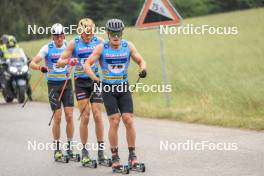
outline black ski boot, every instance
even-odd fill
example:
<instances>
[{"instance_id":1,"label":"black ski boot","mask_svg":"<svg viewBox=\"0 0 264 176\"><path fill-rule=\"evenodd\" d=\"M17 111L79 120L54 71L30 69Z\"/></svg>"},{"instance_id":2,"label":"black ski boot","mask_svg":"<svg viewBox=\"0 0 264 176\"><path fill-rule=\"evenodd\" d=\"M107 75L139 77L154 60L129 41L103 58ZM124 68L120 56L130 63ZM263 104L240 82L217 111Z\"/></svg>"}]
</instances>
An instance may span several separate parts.
<instances>
[{"instance_id":1,"label":"black ski boot","mask_svg":"<svg viewBox=\"0 0 264 176\"><path fill-rule=\"evenodd\" d=\"M135 152L135 150L133 149L131 150L129 150L128 165L129 169L133 171L141 172L145 172L146 168L145 169L145 164L143 163L138 162Z\"/></svg>"}]
</instances>

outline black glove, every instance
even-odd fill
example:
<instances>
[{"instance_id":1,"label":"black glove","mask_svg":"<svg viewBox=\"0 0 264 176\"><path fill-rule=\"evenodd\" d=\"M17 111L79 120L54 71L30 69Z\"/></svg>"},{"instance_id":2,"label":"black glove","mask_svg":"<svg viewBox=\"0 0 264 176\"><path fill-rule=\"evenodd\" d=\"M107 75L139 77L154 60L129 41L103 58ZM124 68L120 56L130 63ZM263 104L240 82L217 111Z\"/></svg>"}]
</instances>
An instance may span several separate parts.
<instances>
[{"instance_id":1,"label":"black glove","mask_svg":"<svg viewBox=\"0 0 264 176\"><path fill-rule=\"evenodd\" d=\"M48 71L47 67L42 66L41 65L40 70L42 73L47 73Z\"/></svg>"},{"instance_id":2,"label":"black glove","mask_svg":"<svg viewBox=\"0 0 264 176\"><path fill-rule=\"evenodd\" d=\"M139 74L140 79L141 78L145 78L147 76L147 72L144 68Z\"/></svg>"}]
</instances>

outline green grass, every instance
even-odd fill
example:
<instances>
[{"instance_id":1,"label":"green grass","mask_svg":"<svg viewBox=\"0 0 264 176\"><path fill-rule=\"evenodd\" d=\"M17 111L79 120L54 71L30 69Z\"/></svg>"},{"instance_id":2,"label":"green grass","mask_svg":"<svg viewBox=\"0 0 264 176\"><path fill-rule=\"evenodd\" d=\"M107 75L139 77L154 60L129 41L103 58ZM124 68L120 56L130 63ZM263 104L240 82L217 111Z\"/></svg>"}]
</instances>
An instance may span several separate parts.
<instances>
[{"instance_id":1,"label":"green grass","mask_svg":"<svg viewBox=\"0 0 264 176\"><path fill-rule=\"evenodd\" d=\"M167 108L163 93L135 93L134 97L135 115L153 118L167 119L229 127L235 127L260 130L264 130L264 29L264 8L216 15L183 20L185 24L193 24L198 25L207 24L217 26L238 26L239 34L235 36L197 35L182 36L176 35L166 35L164 38L168 77L173 90L170 95L171 99L171 107ZM162 77L159 48L159 36L157 30L138 30L134 28L128 28L125 32L125 38L133 42L139 51L144 57L148 64L148 78L141 81L145 84L162 84ZM41 46L45 44L49 40L38 40L40 41L24 42L20 43L30 57L35 55ZM47 88L44 80L33 96L38 100L47 101ZM136 81L138 69L136 65L132 63L129 72L131 85ZM38 78L37 73L33 72L32 83Z\"/></svg>"}]
</instances>

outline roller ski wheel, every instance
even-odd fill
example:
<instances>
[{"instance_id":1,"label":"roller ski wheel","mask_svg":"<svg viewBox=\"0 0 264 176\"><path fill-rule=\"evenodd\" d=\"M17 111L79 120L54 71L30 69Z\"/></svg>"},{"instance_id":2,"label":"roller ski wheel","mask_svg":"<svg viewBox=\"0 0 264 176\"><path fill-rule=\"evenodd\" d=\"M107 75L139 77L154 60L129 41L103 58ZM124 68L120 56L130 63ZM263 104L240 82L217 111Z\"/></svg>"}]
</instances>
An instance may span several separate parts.
<instances>
[{"instance_id":1,"label":"roller ski wheel","mask_svg":"<svg viewBox=\"0 0 264 176\"><path fill-rule=\"evenodd\" d=\"M59 151L55 151L54 156L55 163L56 162L60 162L67 163L69 162L69 156L67 155L65 155L61 152L63 151L57 150Z\"/></svg>"},{"instance_id":2,"label":"roller ski wheel","mask_svg":"<svg viewBox=\"0 0 264 176\"><path fill-rule=\"evenodd\" d=\"M130 174L129 173L129 169L128 165L115 165L117 166L112 166L112 169L113 173Z\"/></svg>"},{"instance_id":3,"label":"roller ski wheel","mask_svg":"<svg viewBox=\"0 0 264 176\"><path fill-rule=\"evenodd\" d=\"M102 157L98 157L98 164L103 166L110 167L112 166L112 160L111 159L106 157L106 156Z\"/></svg>"},{"instance_id":4,"label":"roller ski wheel","mask_svg":"<svg viewBox=\"0 0 264 176\"><path fill-rule=\"evenodd\" d=\"M145 172L146 170L145 164L143 163L139 163L137 160L133 161L130 160L128 164L129 170L135 171L138 172Z\"/></svg>"},{"instance_id":5,"label":"roller ski wheel","mask_svg":"<svg viewBox=\"0 0 264 176\"><path fill-rule=\"evenodd\" d=\"M78 153L71 151L73 150L68 150L67 153L69 157L70 162L71 161L80 162L81 159L80 154L76 154Z\"/></svg>"},{"instance_id":6,"label":"roller ski wheel","mask_svg":"<svg viewBox=\"0 0 264 176\"><path fill-rule=\"evenodd\" d=\"M97 168L97 161L95 160L93 160L87 156L84 156L81 161L82 165L82 166L87 167L93 168Z\"/></svg>"}]
</instances>

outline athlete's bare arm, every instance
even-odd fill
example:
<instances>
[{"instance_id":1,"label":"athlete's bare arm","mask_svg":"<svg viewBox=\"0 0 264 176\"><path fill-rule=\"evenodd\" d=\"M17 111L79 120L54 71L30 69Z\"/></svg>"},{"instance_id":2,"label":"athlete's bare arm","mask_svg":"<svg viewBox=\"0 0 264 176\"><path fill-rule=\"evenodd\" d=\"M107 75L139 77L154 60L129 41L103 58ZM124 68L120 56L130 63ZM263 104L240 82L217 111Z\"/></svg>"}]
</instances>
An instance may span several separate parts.
<instances>
[{"instance_id":1,"label":"athlete's bare arm","mask_svg":"<svg viewBox=\"0 0 264 176\"><path fill-rule=\"evenodd\" d=\"M103 50L103 44L100 44L96 46L93 52L87 59L85 63L85 64L84 68L87 73L91 78L92 79L96 81L99 81L99 79L94 73L91 68L91 64L92 66L95 62L95 61L99 59Z\"/></svg>"},{"instance_id":2,"label":"athlete's bare arm","mask_svg":"<svg viewBox=\"0 0 264 176\"><path fill-rule=\"evenodd\" d=\"M146 70L146 63L142 56L141 55L137 50L133 43L129 42L128 44L131 51L131 56L134 61L139 65L140 69L140 71L145 70Z\"/></svg>"},{"instance_id":3,"label":"athlete's bare arm","mask_svg":"<svg viewBox=\"0 0 264 176\"><path fill-rule=\"evenodd\" d=\"M59 67L63 67L68 64L68 58L71 56L75 46L73 45L75 45L73 40L71 40L62 54L60 58L57 63L58 68Z\"/></svg>"},{"instance_id":4,"label":"athlete's bare arm","mask_svg":"<svg viewBox=\"0 0 264 176\"><path fill-rule=\"evenodd\" d=\"M44 59L39 56L37 54L32 60L29 65L31 69L36 70L40 70L41 68L42 67L38 64Z\"/></svg>"}]
</instances>

